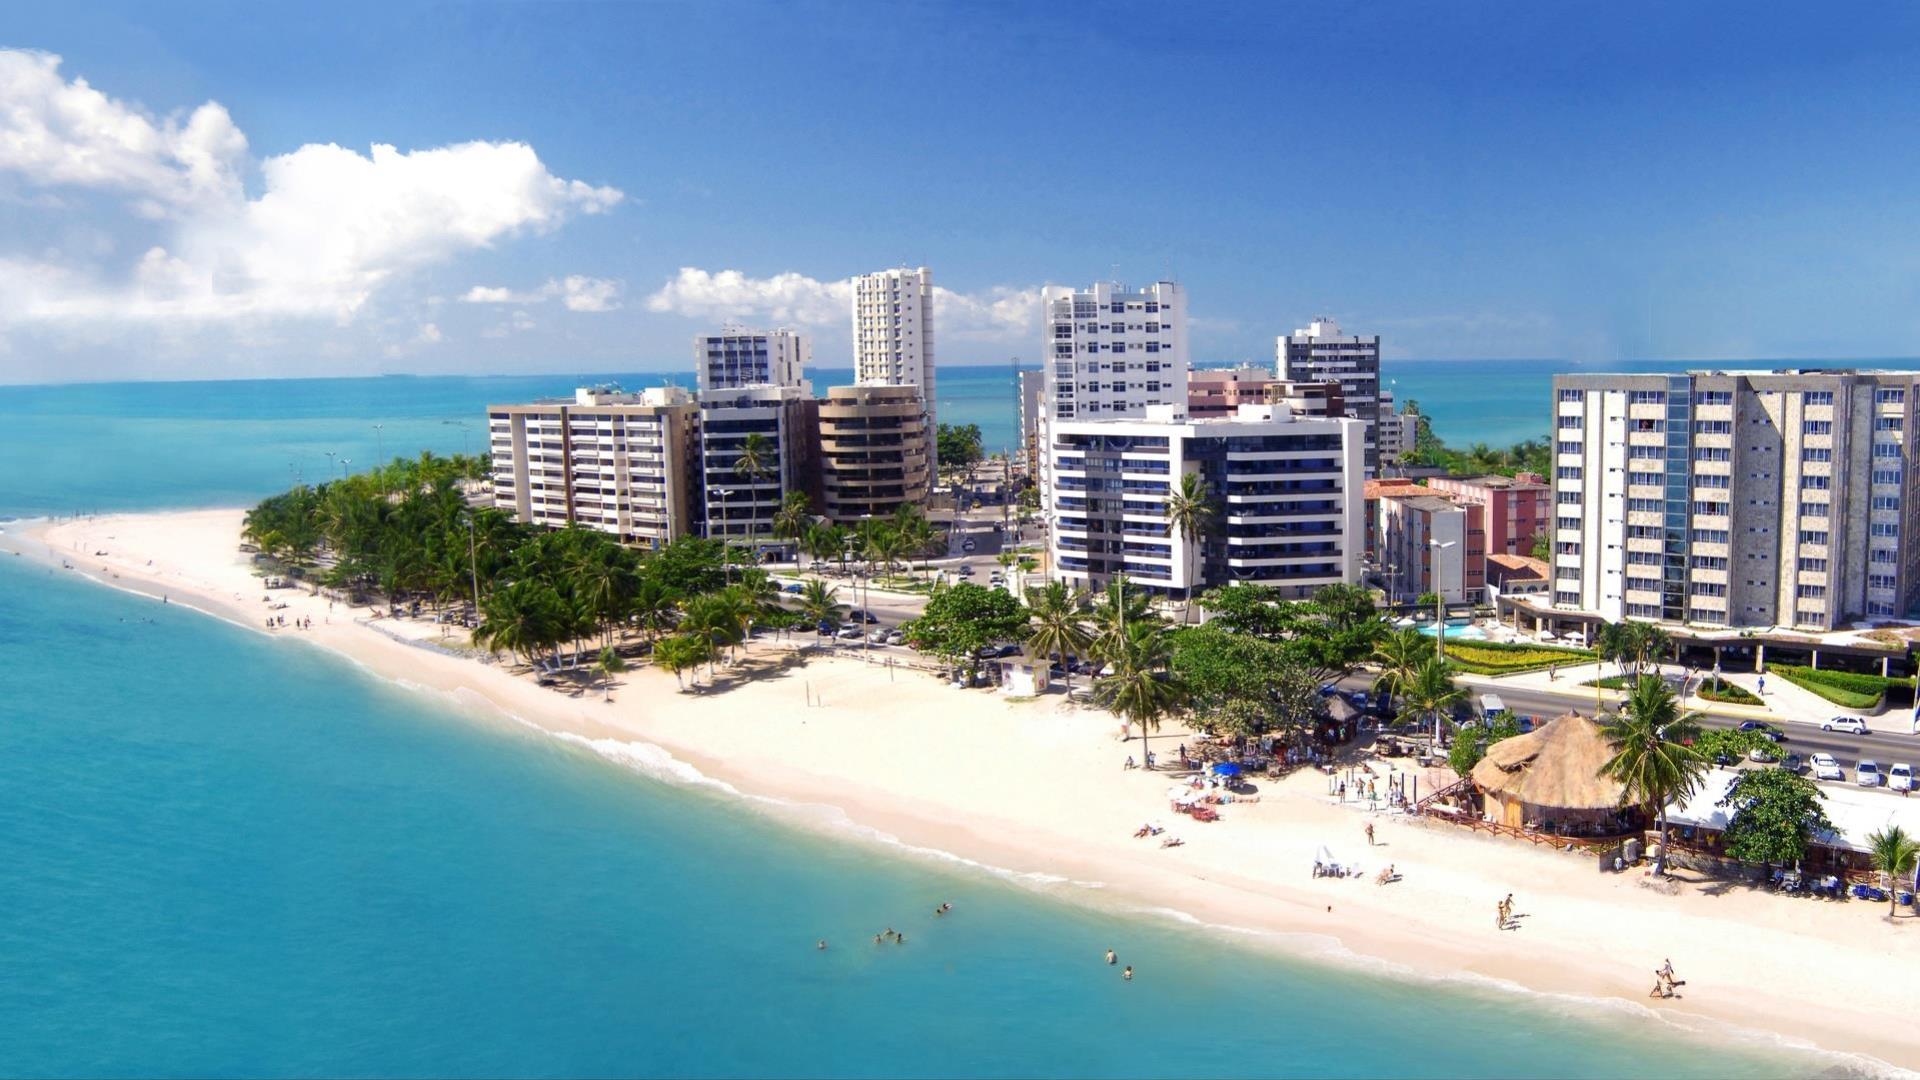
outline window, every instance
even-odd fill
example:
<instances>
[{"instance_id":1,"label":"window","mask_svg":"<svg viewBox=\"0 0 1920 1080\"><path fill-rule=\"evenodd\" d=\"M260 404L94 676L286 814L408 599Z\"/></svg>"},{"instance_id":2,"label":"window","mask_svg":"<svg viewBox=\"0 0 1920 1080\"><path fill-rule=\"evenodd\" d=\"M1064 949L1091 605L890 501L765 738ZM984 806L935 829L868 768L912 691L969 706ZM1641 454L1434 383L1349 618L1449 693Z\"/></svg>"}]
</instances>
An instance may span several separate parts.
<instances>
[{"instance_id":1,"label":"window","mask_svg":"<svg viewBox=\"0 0 1920 1080\"><path fill-rule=\"evenodd\" d=\"M1579 505L1582 501L1582 495L1579 491L1563 490L1556 493L1556 501L1562 505Z\"/></svg>"},{"instance_id":2,"label":"window","mask_svg":"<svg viewBox=\"0 0 1920 1080\"><path fill-rule=\"evenodd\" d=\"M1905 390L1900 388L1883 388L1876 390L1875 401L1880 404L1904 404Z\"/></svg>"},{"instance_id":3,"label":"window","mask_svg":"<svg viewBox=\"0 0 1920 1080\"><path fill-rule=\"evenodd\" d=\"M1894 575L1878 574L1870 574L1867 579L1869 589L1892 590L1897 587L1897 579Z\"/></svg>"},{"instance_id":4,"label":"window","mask_svg":"<svg viewBox=\"0 0 1920 1080\"><path fill-rule=\"evenodd\" d=\"M1822 624L1824 620L1824 612L1814 608L1801 608L1796 613L1796 623L1801 624Z\"/></svg>"},{"instance_id":5,"label":"window","mask_svg":"<svg viewBox=\"0 0 1920 1080\"><path fill-rule=\"evenodd\" d=\"M1657 486L1662 483L1662 475L1658 473L1642 472L1630 472L1628 476L1628 485L1646 485Z\"/></svg>"},{"instance_id":6,"label":"window","mask_svg":"<svg viewBox=\"0 0 1920 1080\"><path fill-rule=\"evenodd\" d=\"M1659 552L1636 551L1628 551L1626 562L1631 565L1661 565L1661 556Z\"/></svg>"},{"instance_id":7,"label":"window","mask_svg":"<svg viewBox=\"0 0 1920 1080\"><path fill-rule=\"evenodd\" d=\"M1561 529L1576 530L1580 528L1581 522L1579 518L1575 517L1560 517L1557 522L1557 527Z\"/></svg>"},{"instance_id":8,"label":"window","mask_svg":"<svg viewBox=\"0 0 1920 1080\"><path fill-rule=\"evenodd\" d=\"M1825 599L1827 592L1826 585L1808 584L1803 583L1796 585L1796 597L1800 599Z\"/></svg>"},{"instance_id":9,"label":"window","mask_svg":"<svg viewBox=\"0 0 1920 1080\"><path fill-rule=\"evenodd\" d=\"M1895 607L1890 603L1878 601L1870 601L1867 605L1867 615L1872 616L1893 616Z\"/></svg>"},{"instance_id":10,"label":"window","mask_svg":"<svg viewBox=\"0 0 1920 1080\"><path fill-rule=\"evenodd\" d=\"M1827 517L1829 513L1829 504L1818 502L1808 502L1801 504L1800 513L1802 517Z\"/></svg>"},{"instance_id":11,"label":"window","mask_svg":"<svg viewBox=\"0 0 1920 1080\"><path fill-rule=\"evenodd\" d=\"M1899 432L1903 430L1903 419L1899 417L1875 417L1874 430L1878 432Z\"/></svg>"},{"instance_id":12,"label":"window","mask_svg":"<svg viewBox=\"0 0 1920 1080\"><path fill-rule=\"evenodd\" d=\"M1664 501L1660 499L1633 498L1628 500L1627 510L1638 512L1660 512L1664 510Z\"/></svg>"},{"instance_id":13,"label":"window","mask_svg":"<svg viewBox=\"0 0 1920 1080\"><path fill-rule=\"evenodd\" d=\"M1902 457L1902 446L1896 442L1878 442L1873 445L1873 458L1892 458L1896 459Z\"/></svg>"},{"instance_id":14,"label":"window","mask_svg":"<svg viewBox=\"0 0 1920 1080\"><path fill-rule=\"evenodd\" d=\"M1646 404L1659 405L1665 403L1665 394L1661 391L1639 390L1631 390L1628 399L1629 404Z\"/></svg>"},{"instance_id":15,"label":"window","mask_svg":"<svg viewBox=\"0 0 1920 1080\"><path fill-rule=\"evenodd\" d=\"M1802 449L1801 458L1802 462L1832 462L1832 450L1828 448L1816 448L1808 447Z\"/></svg>"},{"instance_id":16,"label":"window","mask_svg":"<svg viewBox=\"0 0 1920 1080\"><path fill-rule=\"evenodd\" d=\"M1723 502L1714 502L1702 500L1696 500L1693 505L1694 513L1704 515L1725 515L1728 510L1728 504Z\"/></svg>"},{"instance_id":17,"label":"window","mask_svg":"<svg viewBox=\"0 0 1920 1080\"><path fill-rule=\"evenodd\" d=\"M1694 400L1697 405L1730 405L1733 397L1730 391L1720 391L1699 391L1694 394Z\"/></svg>"},{"instance_id":18,"label":"window","mask_svg":"<svg viewBox=\"0 0 1920 1080\"><path fill-rule=\"evenodd\" d=\"M1833 393L1829 391L1808 391L1803 394L1803 403L1810 406L1817 405L1833 405Z\"/></svg>"},{"instance_id":19,"label":"window","mask_svg":"<svg viewBox=\"0 0 1920 1080\"><path fill-rule=\"evenodd\" d=\"M1578 442L1561 441L1557 443L1557 452L1563 454L1578 454L1582 452L1582 445Z\"/></svg>"},{"instance_id":20,"label":"window","mask_svg":"<svg viewBox=\"0 0 1920 1080\"><path fill-rule=\"evenodd\" d=\"M1875 522L1870 525L1870 535L1877 537L1897 537L1899 533L1898 523L1884 522Z\"/></svg>"},{"instance_id":21,"label":"window","mask_svg":"<svg viewBox=\"0 0 1920 1080\"><path fill-rule=\"evenodd\" d=\"M1691 607L1688 616L1689 621L1704 623L1716 623L1724 621L1724 615L1712 609L1699 607Z\"/></svg>"},{"instance_id":22,"label":"window","mask_svg":"<svg viewBox=\"0 0 1920 1080\"><path fill-rule=\"evenodd\" d=\"M1824 545L1828 543L1829 533L1824 530L1808 530L1804 529L1799 531L1799 542L1804 545Z\"/></svg>"},{"instance_id":23,"label":"window","mask_svg":"<svg viewBox=\"0 0 1920 1080\"><path fill-rule=\"evenodd\" d=\"M1880 548L1870 550L1870 563L1890 565L1895 563L1897 553L1894 549Z\"/></svg>"},{"instance_id":24,"label":"window","mask_svg":"<svg viewBox=\"0 0 1920 1080\"><path fill-rule=\"evenodd\" d=\"M1629 459L1660 459L1664 457L1665 451L1663 447L1637 444L1629 447Z\"/></svg>"},{"instance_id":25,"label":"window","mask_svg":"<svg viewBox=\"0 0 1920 1080\"><path fill-rule=\"evenodd\" d=\"M1730 462L1730 448L1720 447L1698 447L1695 452L1695 460L1706 462Z\"/></svg>"},{"instance_id":26,"label":"window","mask_svg":"<svg viewBox=\"0 0 1920 1080\"><path fill-rule=\"evenodd\" d=\"M1896 468L1889 468L1885 469L1873 469L1872 474L1872 484L1892 484L1896 485L1900 483L1900 470Z\"/></svg>"},{"instance_id":27,"label":"window","mask_svg":"<svg viewBox=\"0 0 1920 1080\"><path fill-rule=\"evenodd\" d=\"M1724 570L1728 568L1728 558L1719 556L1696 555L1692 557L1691 564L1694 568Z\"/></svg>"},{"instance_id":28,"label":"window","mask_svg":"<svg viewBox=\"0 0 1920 1080\"><path fill-rule=\"evenodd\" d=\"M1558 401L1566 403L1582 403L1584 400L1584 391L1577 389L1561 389L1559 392Z\"/></svg>"},{"instance_id":29,"label":"window","mask_svg":"<svg viewBox=\"0 0 1920 1080\"><path fill-rule=\"evenodd\" d=\"M1563 480L1578 481L1582 479L1582 469L1577 466L1559 466L1556 471L1556 479Z\"/></svg>"},{"instance_id":30,"label":"window","mask_svg":"<svg viewBox=\"0 0 1920 1080\"><path fill-rule=\"evenodd\" d=\"M1580 572L1577 567L1569 566L1561 566L1556 569L1556 578L1559 580L1577 580L1580 576Z\"/></svg>"},{"instance_id":31,"label":"window","mask_svg":"<svg viewBox=\"0 0 1920 1080\"><path fill-rule=\"evenodd\" d=\"M1577 414L1573 415L1563 415L1558 418L1558 427L1563 430L1578 430L1583 428L1583 416Z\"/></svg>"},{"instance_id":32,"label":"window","mask_svg":"<svg viewBox=\"0 0 1920 1080\"><path fill-rule=\"evenodd\" d=\"M1560 555L1577 556L1581 553L1581 545L1577 542L1567 541L1556 544L1556 553Z\"/></svg>"},{"instance_id":33,"label":"window","mask_svg":"<svg viewBox=\"0 0 1920 1080\"><path fill-rule=\"evenodd\" d=\"M1730 476L1726 475L1702 474L1696 474L1695 479L1696 485L1701 488L1726 489L1730 487Z\"/></svg>"},{"instance_id":34,"label":"window","mask_svg":"<svg viewBox=\"0 0 1920 1080\"><path fill-rule=\"evenodd\" d=\"M1732 429L1731 421L1717 420L1702 420L1695 421L1694 428L1695 432L1701 434L1730 434Z\"/></svg>"},{"instance_id":35,"label":"window","mask_svg":"<svg viewBox=\"0 0 1920 1080\"><path fill-rule=\"evenodd\" d=\"M1728 586L1723 583L1713 583L1695 582L1692 587L1692 595L1696 596L1717 597L1724 597L1728 595Z\"/></svg>"},{"instance_id":36,"label":"window","mask_svg":"<svg viewBox=\"0 0 1920 1080\"><path fill-rule=\"evenodd\" d=\"M1830 488L1831 478L1824 475L1803 475L1801 479L1800 486L1802 490L1826 490Z\"/></svg>"},{"instance_id":37,"label":"window","mask_svg":"<svg viewBox=\"0 0 1920 1080\"><path fill-rule=\"evenodd\" d=\"M1826 573L1828 566L1828 560L1824 558L1803 556L1798 559L1798 570L1802 572L1815 573Z\"/></svg>"},{"instance_id":38,"label":"window","mask_svg":"<svg viewBox=\"0 0 1920 1080\"><path fill-rule=\"evenodd\" d=\"M1728 530L1710 529L1694 529L1691 534L1695 543L1705 543L1726 544L1730 542L1730 535Z\"/></svg>"},{"instance_id":39,"label":"window","mask_svg":"<svg viewBox=\"0 0 1920 1080\"><path fill-rule=\"evenodd\" d=\"M1659 605L1635 604L1627 604L1626 609L1627 616L1651 619L1659 619L1662 613Z\"/></svg>"},{"instance_id":40,"label":"window","mask_svg":"<svg viewBox=\"0 0 1920 1080\"><path fill-rule=\"evenodd\" d=\"M1803 435L1831 435L1832 422L1823 420L1805 420L1803 424Z\"/></svg>"},{"instance_id":41,"label":"window","mask_svg":"<svg viewBox=\"0 0 1920 1080\"><path fill-rule=\"evenodd\" d=\"M1557 605L1570 606L1577 606L1579 602L1579 596L1578 592L1557 590L1554 594L1554 601Z\"/></svg>"},{"instance_id":42,"label":"window","mask_svg":"<svg viewBox=\"0 0 1920 1080\"><path fill-rule=\"evenodd\" d=\"M1877 511L1897 511L1900 507L1900 497L1896 495L1881 495L1872 497L1871 508Z\"/></svg>"}]
</instances>

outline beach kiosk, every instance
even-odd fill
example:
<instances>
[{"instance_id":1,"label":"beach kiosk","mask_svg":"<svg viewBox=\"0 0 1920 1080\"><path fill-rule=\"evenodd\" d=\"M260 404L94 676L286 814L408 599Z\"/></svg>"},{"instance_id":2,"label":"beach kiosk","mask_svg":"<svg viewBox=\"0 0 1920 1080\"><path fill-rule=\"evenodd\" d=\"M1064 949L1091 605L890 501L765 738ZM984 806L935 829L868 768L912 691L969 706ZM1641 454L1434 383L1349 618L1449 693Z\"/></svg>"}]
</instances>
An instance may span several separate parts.
<instances>
[{"instance_id":1,"label":"beach kiosk","mask_svg":"<svg viewBox=\"0 0 1920 1080\"><path fill-rule=\"evenodd\" d=\"M998 660L1002 693L1011 696L1035 696L1047 690L1051 684L1053 664L1049 658L1036 655L1024 649L1020 653Z\"/></svg>"},{"instance_id":2,"label":"beach kiosk","mask_svg":"<svg viewBox=\"0 0 1920 1080\"><path fill-rule=\"evenodd\" d=\"M1469 776L1483 798L1486 819L1512 828L1572 835L1604 836L1617 834L1627 822L1622 821L1623 784L1601 775L1601 770L1614 754L1595 720L1571 712L1537 727L1531 732L1493 743Z\"/></svg>"}]
</instances>

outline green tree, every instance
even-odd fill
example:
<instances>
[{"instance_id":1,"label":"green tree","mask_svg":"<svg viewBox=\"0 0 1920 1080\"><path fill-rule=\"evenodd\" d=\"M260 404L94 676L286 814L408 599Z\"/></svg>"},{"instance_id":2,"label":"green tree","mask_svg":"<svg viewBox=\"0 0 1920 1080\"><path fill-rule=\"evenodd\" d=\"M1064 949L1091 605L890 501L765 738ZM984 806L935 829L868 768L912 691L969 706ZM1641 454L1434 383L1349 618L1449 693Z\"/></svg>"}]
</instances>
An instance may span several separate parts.
<instances>
[{"instance_id":1,"label":"green tree","mask_svg":"<svg viewBox=\"0 0 1920 1080\"><path fill-rule=\"evenodd\" d=\"M603 694L609 701L612 682L612 676L628 670L625 661L612 646L608 645L601 650L596 666L603 680Z\"/></svg>"},{"instance_id":2,"label":"green tree","mask_svg":"<svg viewBox=\"0 0 1920 1080\"><path fill-rule=\"evenodd\" d=\"M1086 623L1086 595L1058 581L1026 589L1025 597L1030 626L1027 639L1028 647L1045 657L1057 655L1060 659L1067 691L1071 693L1072 659L1086 655L1091 639Z\"/></svg>"},{"instance_id":3,"label":"green tree","mask_svg":"<svg viewBox=\"0 0 1920 1080\"><path fill-rule=\"evenodd\" d=\"M1415 680L1422 665L1435 654L1434 641L1411 626L1393 630L1376 643L1373 658L1381 670L1374 683L1375 692L1385 692L1390 698L1401 694L1404 688Z\"/></svg>"},{"instance_id":4,"label":"green tree","mask_svg":"<svg viewBox=\"0 0 1920 1080\"><path fill-rule=\"evenodd\" d=\"M905 637L914 648L941 658L971 678L979 663L978 651L990 644L1023 640L1028 622L1027 612L1013 596L1004 591L964 582L936 590L926 603L921 616L903 625Z\"/></svg>"},{"instance_id":5,"label":"green tree","mask_svg":"<svg viewBox=\"0 0 1920 1080\"><path fill-rule=\"evenodd\" d=\"M1530 553L1533 558L1544 561L1551 561L1552 555L1552 542L1548 533L1542 532L1537 534L1532 538Z\"/></svg>"},{"instance_id":6,"label":"green tree","mask_svg":"<svg viewBox=\"0 0 1920 1080\"><path fill-rule=\"evenodd\" d=\"M1214 532L1217 515L1214 496L1205 478L1194 472L1182 473L1179 485L1168 495L1164 512L1170 538L1183 546L1193 557L1194 563L1185 592L1182 622L1189 621L1192 606L1193 590L1191 582L1204 576L1201 555L1204 538Z\"/></svg>"},{"instance_id":7,"label":"green tree","mask_svg":"<svg viewBox=\"0 0 1920 1080\"><path fill-rule=\"evenodd\" d=\"M1154 626L1142 623L1128 626L1123 642L1114 650L1111 660L1113 672L1095 683L1095 699L1098 704L1139 728L1143 745L1143 765L1152 769L1148 740L1164 718L1178 713L1186 705L1187 693L1183 680L1168 670L1172 653L1167 636Z\"/></svg>"},{"instance_id":8,"label":"green tree","mask_svg":"<svg viewBox=\"0 0 1920 1080\"><path fill-rule=\"evenodd\" d=\"M827 626L836 631L847 613L847 606L837 600L839 590L818 579L813 579L806 582L799 597L799 610L815 626Z\"/></svg>"},{"instance_id":9,"label":"green tree","mask_svg":"<svg viewBox=\"0 0 1920 1080\"><path fill-rule=\"evenodd\" d=\"M938 461L942 469L951 472L971 472L982 459L982 435L978 424L955 425L942 423L937 426L936 444Z\"/></svg>"},{"instance_id":10,"label":"green tree","mask_svg":"<svg viewBox=\"0 0 1920 1080\"><path fill-rule=\"evenodd\" d=\"M1897 909L1897 891L1903 880L1908 884L1912 884L1917 861L1920 861L1920 842L1896 824L1891 824L1867 835L1869 855L1874 869L1883 875L1883 884L1889 892L1889 919L1893 918Z\"/></svg>"},{"instance_id":11,"label":"green tree","mask_svg":"<svg viewBox=\"0 0 1920 1080\"><path fill-rule=\"evenodd\" d=\"M1457 733L1448 755L1449 764L1455 773L1463 777L1468 776L1493 744L1520 734L1518 722L1511 714L1501 713L1491 725L1481 724L1466 728Z\"/></svg>"},{"instance_id":12,"label":"green tree","mask_svg":"<svg viewBox=\"0 0 1920 1080\"><path fill-rule=\"evenodd\" d=\"M787 494L772 520L773 535L777 538L794 541L797 547L812 523L810 499L805 492L794 491Z\"/></svg>"},{"instance_id":13,"label":"green tree","mask_svg":"<svg viewBox=\"0 0 1920 1080\"><path fill-rule=\"evenodd\" d=\"M1446 662L1436 655L1429 657L1420 664L1412 679L1400 689L1400 715L1406 718L1432 720L1434 735L1433 750L1438 753L1442 739L1442 718L1450 714L1453 708L1466 697L1466 692L1458 687Z\"/></svg>"},{"instance_id":14,"label":"green tree","mask_svg":"<svg viewBox=\"0 0 1920 1080\"><path fill-rule=\"evenodd\" d=\"M1784 769L1752 769L1739 771L1718 805L1731 810L1722 838L1726 854L1740 861L1768 866L1797 865L1805 856L1812 838L1818 832L1834 829L1821 804L1826 797L1815 782Z\"/></svg>"},{"instance_id":15,"label":"green tree","mask_svg":"<svg viewBox=\"0 0 1920 1080\"><path fill-rule=\"evenodd\" d=\"M1619 714L1607 719L1600 730L1614 752L1601 773L1623 784L1622 805L1637 805L1658 821L1662 854L1653 867L1656 875L1664 874L1668 834L1667 805L1694 794L1710 765L1689 743L1699 735L1695 714L1681 710L1670 687L1658 676L1643 676L1633 686Z\"/></svg>"},{"instance_id":16,"label":"green tree","mask_svg":"<svg viewBox=\"0 0 1920 1080\"><path fill-rule=\"evenodd\" d=\"M710 649L702 638L688 634L678 634L660 640L656 645L652 654L654 663L673 672L681 690L685 690L684 672L689 669L695 669L709 658Z\"/></svg>"}]
</instances>

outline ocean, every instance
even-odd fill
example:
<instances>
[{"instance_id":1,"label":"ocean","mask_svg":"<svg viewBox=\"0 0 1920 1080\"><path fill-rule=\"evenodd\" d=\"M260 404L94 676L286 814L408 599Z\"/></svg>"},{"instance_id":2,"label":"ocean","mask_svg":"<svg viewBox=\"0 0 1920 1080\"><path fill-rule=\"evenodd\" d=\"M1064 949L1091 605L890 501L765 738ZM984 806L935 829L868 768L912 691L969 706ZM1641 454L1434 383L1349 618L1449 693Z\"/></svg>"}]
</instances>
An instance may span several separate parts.
<instances>
[{"instance_id":1,"label":"ocean","mask_svg":"<svg viewBox=\"0 0 1920 1080\"><path fill-rule=\"evenodd\" d=\"M840 824L830 807L777 807L727 791L667 762L621 764L473 705L380 680L331 655L10 558L0 558L0 655L8 658L0 741L0 1074L11 1076L241 1075L1106 1076L1765 1076L1809 1073L1818 1060L1763 1045L1708 1049L1629 1010L1405 976L1383 966L1287 960L1245 935L1160 913L1122 911L1088 885L1018 878L898 846ZM346 457L459 449L481 404L564 391L571 379L394 379L0 388L0 516L241 504ZM1123 984L1099 960L1111 944L1141 975ZM909 945L875 949L870 935L888 924L908 931ZM979 378L982 426L1005 375ZM941 374L956 403L973 400L972 379ZM926 915L942 899L956 912L936 923Z\"/></svg>"}]
</instances>

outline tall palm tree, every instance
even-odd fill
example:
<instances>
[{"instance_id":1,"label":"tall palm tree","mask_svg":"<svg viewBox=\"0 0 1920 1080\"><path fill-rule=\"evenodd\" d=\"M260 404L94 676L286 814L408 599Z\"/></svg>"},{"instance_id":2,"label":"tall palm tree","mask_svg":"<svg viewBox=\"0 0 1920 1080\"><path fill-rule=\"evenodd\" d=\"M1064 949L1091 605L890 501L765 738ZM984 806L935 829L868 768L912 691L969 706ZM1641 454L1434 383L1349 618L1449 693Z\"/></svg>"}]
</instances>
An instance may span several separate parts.
<instances>
[{"instance_id":1,"label":"tall palm tree","mask_svg":"<svg viewBox=\"0 0 1920 1080\"><path fill-rule=\"evenodd\" d=\"M612 646L608 645L601 650L596 665L603 681L603 696L610 701L612 676L625 671L628 666Z\"/></svg>"},{"instance_id":2,"label":"tall palm tree","mask_svg":"<svg viewBox=\"0 0 1920 1080\"><path fill-rule=\"evenodd\" d=\"M485 599L481 623L473 632L473 640L476 646L492 651L504 650L522 657L530 665L539 654L561 641L562 601L543 581L522 580L497 590Z\"/></svg>"},{"instance_id":3,"label":"tall palm tree","mask_svg":"<svg viewBox=\"0 0 1920 1080\"><path fill-rule=\"evenodd\" d=\"M1123 646L1126 633L1135 625L1158 626L1158 619L1153 615L1149 601L1144 592L1131 586L1123 575L1116 575L1101 595L1101 600L1092 607L1091 616L1094 636L1089 648L1094 657L1108 661Z\"/></svg>"},{"instance_id":4,"label":"tall palm tree","mask_svg":"<svg viewBox=\"0 0 1920 1080\"><path fill-rule=\"evenodd\" d=\"M811 506L809 497L805 492L795 491L787 494L772 520L773 535L781 539L794 541L797 549L811 524Z\"/></svg>"},{"instance_id":5,"label":"tall palm tree","mask_svg":"<svg viewBox=\"0 0 1920 1080\"><path fill-rule=\"evenodd\" d=\"M1032 625L1026 642L1032 651L1043 656L1058 654L1062 664L1066 689L1071 695L1072 659L1085 654L1092 639L1085 622L1086 600L1084 594L1059 581L1026 589L1025 600Z\"/></svg>"},{"instance_id":6,"label":"tall palm tree","mask_svg":"<svg viewBox=\"0 0 1920 1080\"><path fill-rule=\"evenodd\" d=\"M1376 692L1385 691L1391 698L1403 693L1406 687L1415 682L1424 663L1435 654L1432 640L1411 627L1403 627L1388 634L1375 644L1374 659L1382 669L1373 686Z\"/></svg>"},{"instance_id":7,"label":"tall palm tree","mask_svg":"<svg viewBox=\"0 0 1920 1080\"><path fill-rule=\"evenodd\" d=\"M1638 805L1658 820L1661 854L1654 866L1655 875L1664 874L1668 833L1667 804L1694 794L1710 766L1705 757L1689 743L1700 734L1695 714L1681 710L1670 687L1656 675L1644 675L1634 684L1619 713L1602 725L1601 731L1613 750L1613 756L1602 768L1602 774L1623 784L1623 805Z\"/></svg>"},{"instance_id":8,"label":"tall palm tree","mask_svg":"<svg viewBox=\"0 0 1920 1080\"><path fill-rule=\"evenodd\" d=\"M685 689L683 672L690 668L695 668L708 657L709 653L705 642L700 638L689 635L681 634L662 639L656 646L653 653L654 663L673 671L681 690Z\"/></svg>"},{"instance_id":9,"label":"tall palm tree","mask_svg":"<svg viewBox=\"0 0 1920 1080\"><path fill-rule=\"evenodd\" d=\"M1456 684L1446 661L1436 655L1429 655L1419 663L1410 680L1400 687L1402 716L1431 719L1434 729L1433 749L1437 754L1442 740L1441 718L1450 713L1454 706L1465 698L1466 692Z\"/></svg>"},{"instance_id":10,"label":"tall palm tree","mask_svg":"<svg viewBox=\"0 0 1920 1080\"><path fill-rule=\"evenodd\" d=\"M1217 517L1213 494L1207 481L1195 471L1182 474L1178 487L1169 494L1164 512L1170 538L1175 538L1196 557L1185 591L1182 622L1189 621L1192 604L1193 579L1202 576L1203 567L1198 556L1204 537L1213 531Z\"/></svg>"},{"instance_id":11,"label":"tall palm tree","mask_svg":"<svg viewBox=\"0 0 1920 1080\"><path fill-rule=\"evenodd\" d=\"M1143 766L1153 768L1147 758L1150 734L1157 730L1162 719L1179 712L1188 702L1187 684L1168 669L1173 652L1167 636L1156 626L1143 622L1130 624L1111 656L1114 672L1096 682L1094 694L1098 704L1140 728L1143 745Z\"/></svg>"},{"instance_id":12,"label":"tall palm tree","mask_svg":"<svg viewBox=\"0 0 1920 1080\"><path fill-rule=\"evenodd\" d=\"M1889 824L1886 828L1867 834L1869 856L1874 869L1886 876L1890 904L1889 919L1893 917L1897 909L1898 887L1902 878L1911 880L1920 857L1920 841L1908 834L1898 824Z\"/></svg>"},{"instance_id":13,"label":"tall palm tree","mask_svg":"<svg viewBox=\"0 0 1920 1080\"><path fill-rule=\"evenodd\" d=\"M649 574L641 576L628 600L626 609L629 618L646 633L649 642L656 642L662 633L672 628L677 620L678 606L674 593L656 577Z\"/></svg>"},{"instance_id":14,"label":"tall palm tree","mask_svg":"<svg viewBox=\"0 0 1920 1080\"><path fill-rule=\"evenodd\" d=\"M737 643L740 624L736 599L727 595L727 589L714 593L704 594L690 598L685 605L685 615L681 625L684 631L704 642L710 678L715 674L714 666L720 649Z\"/></svg>"},{"instance_id":15,"label":"tall palm tree","mask_svg":"<svg viewBox=\"0 0 1920 1080\"><path fill-rule=\"evenodd\" d=\"M837 601L838 588L830 586L816 578L806 582L799 598L799 610L816 626L829 625L837 629L845 615L848 606Z\"/></svg>"}]
</instances>

